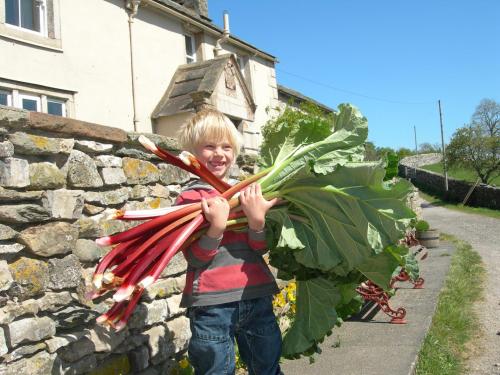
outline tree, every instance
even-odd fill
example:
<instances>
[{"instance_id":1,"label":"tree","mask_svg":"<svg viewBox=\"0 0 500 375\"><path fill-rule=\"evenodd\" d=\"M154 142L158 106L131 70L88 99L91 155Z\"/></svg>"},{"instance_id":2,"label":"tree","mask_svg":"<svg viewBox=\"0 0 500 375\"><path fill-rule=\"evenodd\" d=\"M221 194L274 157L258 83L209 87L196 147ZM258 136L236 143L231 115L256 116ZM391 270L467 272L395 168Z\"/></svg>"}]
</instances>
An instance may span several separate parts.
<instances>
[{"instance_id":1,"label":"tree","mask_svg":"<svg viewBox=\"0 0 500 375\"><path fill-rule=\"evenodd\" d=\"M441 151L441 147L439 144L435 144L427 143L427 142L419 145L419 153L440 153Z\"/></svg>"},{"instance_id":2,"label":"tree","mask_svg":"<svg viewBox=\"0 0 500 375\"><path fill-rule=\"evenodd\" d=\"M473 169L484 184L488 184L494 178L500 174L500 104L490 99L483 99L477 107L471 119L471 123L459 128L453 135L447 150L447 156L450 166L458 166Z\"/></svg>"},{"instance_id":3,"label":"tree","mask_svg":"<svg viewBox=\"0 0 500 375\"><path fill-rule=\"evenodd\" d=\"M400 160L408 156L414 155L416 153L408 148L400 147L396 152Z\"/></svg>"},{"instance_id":4,"label":"tree","mask_svg":"<svg viewBox=\"0 0 500 375\"><path fill-rule=\"evenodd\" d=\"M377 153L376 148L373 142L369 141L368 140L365 144L364 160L369 161L374 161L380 159L379 155Z\"/></svg>"}]
</instances>

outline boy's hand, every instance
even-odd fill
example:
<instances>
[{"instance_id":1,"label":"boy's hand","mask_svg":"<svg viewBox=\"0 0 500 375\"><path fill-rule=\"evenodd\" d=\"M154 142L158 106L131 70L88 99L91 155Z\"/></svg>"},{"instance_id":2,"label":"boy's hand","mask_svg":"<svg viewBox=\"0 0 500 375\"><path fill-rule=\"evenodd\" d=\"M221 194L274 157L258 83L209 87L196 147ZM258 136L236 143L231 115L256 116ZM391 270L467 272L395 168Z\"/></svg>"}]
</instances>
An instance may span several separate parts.
<instances>
[{"instance_id":1,"label":"boy's hand","mask_svg":"<svg viewBox=\"0 0 500 375\"><path fill-rule=\"evenodd\" d=\"M207 232L207 236L214 238L220 238L223 234L226 228L230 208L228 203L226 199L222 197L215 197L207 199L202 198L201 203L203 213L206 219L210 224L210 226Z\"/></svg>"},{"instance_id":2,"label":"boy's hand","mask_svg":"<svg viewBox=\"0 0 500 375\"><path fill-rule=\"evenodd\" d=\"M262 194L260 184L255 183L248 186L247 188L240 192L240 202L243 210L248 219L248 224L251 230L259 231L263 229L265 225L265 216L268 210L279 200L275 198L269 201L265 200Z\"/></svg>"}]
</instances>

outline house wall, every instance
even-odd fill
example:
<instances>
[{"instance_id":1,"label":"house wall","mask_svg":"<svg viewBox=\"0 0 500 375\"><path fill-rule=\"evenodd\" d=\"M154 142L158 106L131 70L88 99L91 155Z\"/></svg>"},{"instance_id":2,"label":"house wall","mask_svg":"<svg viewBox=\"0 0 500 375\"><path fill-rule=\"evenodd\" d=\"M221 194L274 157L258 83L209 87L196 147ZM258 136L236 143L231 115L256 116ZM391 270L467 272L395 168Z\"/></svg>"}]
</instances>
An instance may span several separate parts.
<instances>
[{"instance_id":1,"label":"house wall","mask_svg":"<svg viewBox=\"0 0 500 375\"><path fill-rule=\"evenodd\" d=\"M28 85L39 85L67 92L73 92L74 106L70 106L69 116L89 122L103 123L129 131L134 130L128 20L123 0L52 0L57 7L60 26L58 33L60 46L45 47L8 38L0 38L0 55L8 57L0 59L0 88L5 80L20 82ZM137 132L150 132L155 129L150 116L165 91L177 67L185 62L184 32L188 31L195 36L197 31L173 16L161 12L158 8L148 5L140 7L132 26L137 116ZM251 72L251 87L257 108L254 122L249 123L253 135L251 142L258 145L260 138L260 128L267 120L266 107L271 106L277 98L276 81L273 63L256 56L249 56L247 71ZM202 41L199 50L206 60L212 58L216 37L203 33L196 36ZM242 55L249 53L232 46L224 46L228 51ZM178 125L176 117L170 125L170 118L166 128L172 128ZM0 35L5 35L0 26Z\"/></svg>"}]
</instances>

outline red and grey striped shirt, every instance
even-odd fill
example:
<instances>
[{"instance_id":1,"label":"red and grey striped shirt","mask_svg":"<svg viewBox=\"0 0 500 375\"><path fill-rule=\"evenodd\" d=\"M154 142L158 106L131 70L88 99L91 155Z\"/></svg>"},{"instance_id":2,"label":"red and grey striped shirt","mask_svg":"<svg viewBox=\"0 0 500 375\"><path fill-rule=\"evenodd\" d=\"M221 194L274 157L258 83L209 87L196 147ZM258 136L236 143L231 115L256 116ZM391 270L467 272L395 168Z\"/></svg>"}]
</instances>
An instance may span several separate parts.
<instances>
[{"instance_id":1,"label":"red and grey striped shirt","mask_svg":"<svg viewBox=\"0 0 500 375\"><path fill-rule=\"evenodd\" d=\"M214 239L205 234L183 251L188 264L186 276L186 282L180 306L184 307L213 305L267 296L279 292L275 279L264 260L263 256L267 251L265 236L265 231L256 232L248 228L241 231L225 231L221 239ZM187 185L187 186L177 199L176 204L185 204L197 202L204 198L210 198L220 195L213 187L200 181L196 181Z\"/></svg>"}]
</instances>

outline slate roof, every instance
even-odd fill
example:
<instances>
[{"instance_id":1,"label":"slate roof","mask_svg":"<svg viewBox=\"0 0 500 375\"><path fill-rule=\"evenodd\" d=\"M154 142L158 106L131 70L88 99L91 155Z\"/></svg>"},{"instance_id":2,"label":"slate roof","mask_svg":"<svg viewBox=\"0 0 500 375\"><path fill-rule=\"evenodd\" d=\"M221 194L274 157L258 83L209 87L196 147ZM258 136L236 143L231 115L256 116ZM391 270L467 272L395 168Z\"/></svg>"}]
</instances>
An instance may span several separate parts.
<instances>
[{"instance_id":1,"label":"slate roof","mask_svg":"<svg viewBox=\"0 0 500 375\"><path fill-rule=\"evenodd\" d=\"M328 113L336 112L335 110L307 96L306 96L299 92L284 86L278 84L278 92L279 100L284 102L288 102L291 98L296 104L300 104L303 102L310 102L326 111Z\"/></svg>"},{"instance_id":2,"label":"slate roof","mask_svg":"<svg viewBox=\"0 0 500 375\"><path fill-rule=\"evenodd\" d=\"M233 64L237 64L234 58L231 54L224 54L213 59L189 64L180 65L174 75L164 95L157 105L152 114L152 118L156 119L163 116L168 116L183 112L195 111L192 96L194 94L199 94L208 98L212 95L228 61L232 60ZM248 95L251 107L256 108L250 95ZM244 86L242 90L248 90ZM238 69L235 70L240 74Z\"/></svg>"}]
</instances>

